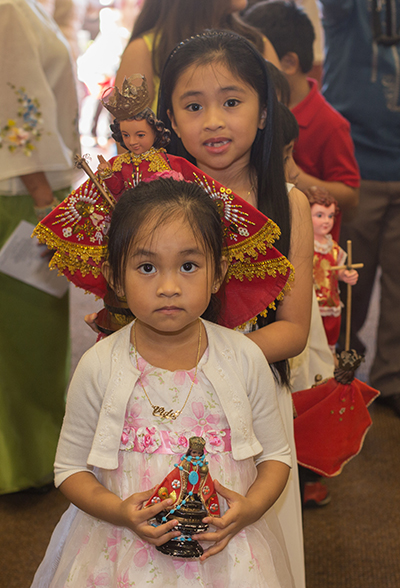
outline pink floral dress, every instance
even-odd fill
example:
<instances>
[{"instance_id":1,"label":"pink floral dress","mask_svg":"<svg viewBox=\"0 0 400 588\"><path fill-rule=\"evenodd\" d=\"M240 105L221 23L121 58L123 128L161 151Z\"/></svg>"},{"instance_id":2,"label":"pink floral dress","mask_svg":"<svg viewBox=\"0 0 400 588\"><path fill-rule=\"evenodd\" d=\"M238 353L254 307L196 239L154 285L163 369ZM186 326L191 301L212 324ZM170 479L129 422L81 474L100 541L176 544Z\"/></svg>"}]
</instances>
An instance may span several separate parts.
<instances>
[{"instance_id":1,"label":"pink floral dress","mask_svg":"<svg viewBox=\"0 0 400 588\"><path fill-rule=\"evenodd\" d=\"M162 554L127 528L118 527L94 518L72 506L63 516L55 531L44 560L36 575L32 588L44 587L59 588L125 588L150 586L154 587L271 588L293 588L292 580L287 564L287 554L273 508L259 521L247 527L234 537L223 551L202 563L197 560L178 559ZM160 482L174 467L180 455L186 453L190 436L202 436L206 441L207 460L212 478L220 481L223 485L244 495L256 477L256 469L252 458L236 462L231 455L230 432L227 421L213 387L201 369L208 356L207 350L199 363L197 376L189 399L181 415L174 421L163 421L153 416L151 407L139 383L135 386L126 410L124 428L121 436L118 468L114 470L96 470L97 477L103 485L123 499L134 493L150 489ZM142 382L153 404L179 410L184 403L194 377L194 370L172 372L152 366L139 356L138 366L142 374ZM219 496L222 514L227 510L226 502ZM135 358L131 349L131 358L135 365Z\"/></svg>"}]
</instances>

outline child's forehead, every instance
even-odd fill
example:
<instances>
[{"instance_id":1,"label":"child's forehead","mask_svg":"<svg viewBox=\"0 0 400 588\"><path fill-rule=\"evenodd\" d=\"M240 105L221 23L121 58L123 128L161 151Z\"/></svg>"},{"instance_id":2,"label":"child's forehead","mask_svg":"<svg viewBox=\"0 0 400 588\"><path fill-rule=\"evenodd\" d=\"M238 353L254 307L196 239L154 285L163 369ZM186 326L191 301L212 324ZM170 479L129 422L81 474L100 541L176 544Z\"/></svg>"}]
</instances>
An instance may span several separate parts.
<instances>
[{"instance_id":1,"label":"child's forehead","mask_svg":"<svg viewBox=\"0 0 400 588\"><path fill-rule=\"evenodd\" d=\"M226 87L243 86L252 92L256 93L253 87L235 71L223 57L217 55L208 61L198 60L189 65L178 77L175 87L190 86L194 86L197 91L206 90L215 79L222 88Z\"/></svg>"},{"instance_id":2,"label":"child's forehead","mask_svg":"<svg viewBox=\"0 0 400 588\"><path fill-rule=\"evenodd\" d=\"M199 233L183 212L164 218L162 211L152 211L144 221L131 241L131 249L144 248L158 246L163 244L164 240L169 238L181 243L183 242L190 243L200 251L205 252L205 245L202 240Z\"/></svg>"},{"instance_id":3,"label":"child's forehead","mask_svg":"<svg viewBox=\"0 0 400 588\"><path fill-rule=\"evenodd\" d=\"M151 125L147 121L146 119L139 120L133 119L129 119L120 122L120 130L126 132L132 133L137 132L142 130L144 131L148 131L152 129Z\"/></svg>"},{"instance_id":4,"label":"child's forehead","mask_svg":"<svg viewBox=\"0 0 400 588\"><path fill-rule=\"evenodd\" d=\"M311 209L313 213L322 212L329 214L335 212L335 204L333 203L329 205L327 205L316 203L311 204Z\"/></svg>"}]
</instances>

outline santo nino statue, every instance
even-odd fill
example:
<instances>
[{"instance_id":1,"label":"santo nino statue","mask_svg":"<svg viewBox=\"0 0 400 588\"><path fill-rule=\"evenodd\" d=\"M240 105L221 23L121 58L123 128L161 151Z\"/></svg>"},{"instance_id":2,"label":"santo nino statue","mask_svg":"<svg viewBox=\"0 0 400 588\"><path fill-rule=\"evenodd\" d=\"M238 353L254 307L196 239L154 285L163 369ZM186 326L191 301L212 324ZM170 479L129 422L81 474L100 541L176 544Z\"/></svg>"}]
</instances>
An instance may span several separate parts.
<instances>
[{"instance_id":1,"label":"santo nino statue","mask_svg":"<svg viewBox=\"0 0 400 588\"><path fill-rule=\"evenodd\" d=\"M206 516L220 516L219 503L209 471L204 452L205 442L202 437L190 437L189 442L189 447L186 453L181 457L179 462L156 489L146 506L169 498L174 501L170 508L162 511L156 517L157 523L161 524L169 520L175 519L179 522L176 528L181 531L181 535L156 548L166 554L184 558L200 557L203 552L201 545L196 541L192 539L192 535L208 530L208 524L201 522Z\"/></svg>"}]
</instances>

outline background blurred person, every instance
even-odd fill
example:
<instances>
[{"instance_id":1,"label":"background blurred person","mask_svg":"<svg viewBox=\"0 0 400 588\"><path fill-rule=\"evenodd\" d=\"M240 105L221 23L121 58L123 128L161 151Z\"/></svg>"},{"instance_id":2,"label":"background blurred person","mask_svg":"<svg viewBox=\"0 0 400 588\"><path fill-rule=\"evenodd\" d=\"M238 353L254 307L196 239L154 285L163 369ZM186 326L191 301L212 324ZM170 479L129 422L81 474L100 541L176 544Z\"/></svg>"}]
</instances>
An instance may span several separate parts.
<instances>
[{"instance_id":1,"label":"background blurred person","mask_svg":"<svg viewBox=\"0 0 400 588\"><path fill-rule=\"evenodd\" d=\"M352 337L351 347L362 353L365 348L356 335L365 322L378 265L382 269L380 308L376 353L370 374L370 384L381 392L380 400L388 404L400 417L400 276L397 270L400 251L400 0L322 0L326 45L326 57L323 90L326 99L350 121L356 156L361 171L360 203L354 219L343 225L342 240L351 239L353 244L353 259L364 263L357 285L353 287Z\"/></svg>"},{"instance_id":2,"label":"background blurred person","mask_svg":"<svg viewBox=\"0 0 400 588\"><path fill-rule=\"evenodd\" d=\"M116 76L116 85L120 88L124 79L135 73L140 73L146 77L152 102L152 110L156 113L159 79L165 60L177 43L201 32L205 29L224 29L231 30L245 37L253 43L268 60L279 66L279 61L271 44L260 32L242 21L237 12L245 9L247 5L247 0L175 0L145 0L141 11L135 23L129 44L123 54L120 66Z\"/></svg>"},{"instance_id":3,"label":"background blurred person","mask_svg":"<svg viewBox=\"0 0 400 588\"><path fill-rule=\"evenodd\" d=\"M33 0L0 0L0 74L3 85L0 100L0 248L22 220L35 224L69 193L74 171L73 157L80 149L77 128L78 109L74 76L68 47L58 28L42 7ZM68 295L57 298L0 272L0 306L2 314L0 336L0 493L4 494L34 487L40 487L51 482L55 451L64 411L64 394L69 375L69 336Z\"/></svg>"}]
</instances>

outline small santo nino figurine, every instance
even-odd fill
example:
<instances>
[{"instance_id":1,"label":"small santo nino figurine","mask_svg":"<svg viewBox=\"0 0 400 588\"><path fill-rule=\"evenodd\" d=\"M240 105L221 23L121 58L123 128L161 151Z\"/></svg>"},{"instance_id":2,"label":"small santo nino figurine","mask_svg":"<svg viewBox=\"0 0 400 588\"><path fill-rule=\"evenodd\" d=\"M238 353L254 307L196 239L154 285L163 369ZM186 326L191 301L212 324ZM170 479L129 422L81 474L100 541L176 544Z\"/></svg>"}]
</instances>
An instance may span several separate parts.
<instances>
[{"instance_id":1,"label":"small santo nino figurine","mask_svg":"<svg viewBox=\"0 0 400 588\"><path fill-rule=\"evenodd\" d=\"M164 554L186 558L199 557L203 552L202 546L191 536L207 530L208 526L202 519L208 516L219 516L219 503L209 471L208 463L205 459L205 440L201 437L190 437L188 451L181 457L179 462L157 488L148 502L147 506L168 498L174 499L173 505L167 510L161 511L156 518L157 523L162 524L168 520L177 519L178 523L176 528L181 531L181 535L156 548Z\"/></svg>"},{"instance_id":2,"label":"small santo nino figurine","mask_svg":"<svg viewBox=\"0 0 400 588\"><path fill-rule=\"evenodd\" d=\"M339 280L351 285L356 285L358 278L358 272L353 269L331 270L333 266L344 265L347 255L345 251L334 241L330 233L332 229L338 209L336 201L327 191L317 188L309 196L314 233L314 246L313 277L318 303L329 345L333 353L340 333L341 313L341 304L338 284Z\"/></svg>"},{"instance_id":3,"label":"small santo nino figurine","mask_svg":"<svg viewBox=\"0 0 400 588\"><path fill-rule=\"evenodd\" d=\"M99 161L98 170L100 179L104 182L111 193L117 199L124 191L140 181L140 177L135 178L134 169L138 170L138 167L142 161L148 160L151 168L153 158L158 160L158 155L169 142L170 131L165 128L164 123L156 118L154 113L149 107L149 96L145 77L139 74L135 74L124 80L121 93L116 87L103 96L102 104L114 117L114 121L110 126L112 133L112 138L128 152L114 158L107 162L102 155L98 156ZM159 171L160 162L158 161L153 171Z\"/></svg>"},{"instance_id":4,"label":"small santo nino figurine","mask_svg":"<svg viewBox=\"0 0 400 588\"><path fill-rule=\"evenodd\" d=\"M164 146L168 144L170 133L149 107L150 101L145 77L137 73L124 80L121 90L115 87L106 92L102 101L103 105L115 117L111 127L114 137L127 151L106 161L102 157L95 175L79 158L78 165L90 176L35 227L34 235L55 252L49 264L52 269L56 269L77 286L104 299L105 308L96 315L95 324L102 334L108 335L132 321L133 317L124 300L119 298L108 285L100 269L108 255L108 232L115 204L126 190L157 178L169 178L197 183L215 200L224 226L227 254L230 264L221 298L220 324L233 328L243 325L250 320L255 321L258 314L265 315L290 287L289 280L293 280L293 269L290 263L273 245L281 233L275 223L224 186L183 158L166 153ZM240 287L240 296L236 292L236 287Z\"/></svg>"}]
</instances>

